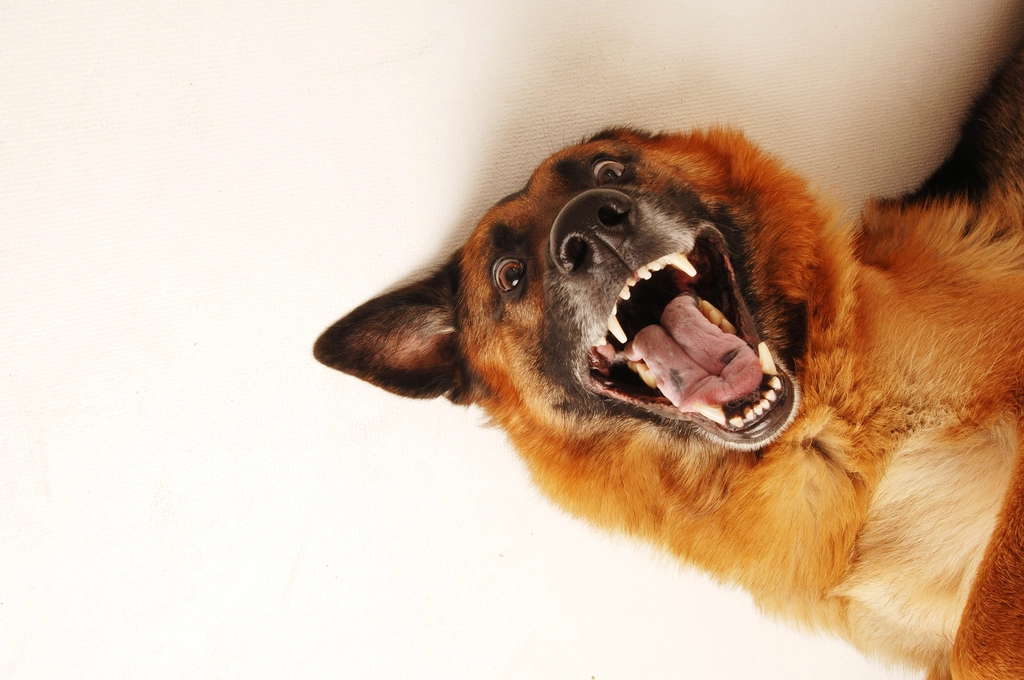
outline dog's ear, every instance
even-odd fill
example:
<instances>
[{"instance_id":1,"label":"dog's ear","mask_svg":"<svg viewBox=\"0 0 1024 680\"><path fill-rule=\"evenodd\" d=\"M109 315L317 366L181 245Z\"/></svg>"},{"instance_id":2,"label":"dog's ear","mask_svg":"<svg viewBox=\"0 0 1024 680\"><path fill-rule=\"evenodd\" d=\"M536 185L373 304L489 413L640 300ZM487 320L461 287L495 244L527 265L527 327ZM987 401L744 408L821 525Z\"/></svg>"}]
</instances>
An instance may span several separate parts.
<instances>
[{"instance_id":1,"label":"dog's ear","mask_svg":"<svg viewBox=\"0 0 1024 680\"><path fill-rule=\"evenodd\" d=\"M428 277L368 301L328 328L314 344L314 357L321 363L364 380L399 395L417 398L432 398L444 395L457 402L466 401L461 357L455 324L455 306L458 287L458 272L455 257L446 266Z\"/></svg>"}]
</instances>

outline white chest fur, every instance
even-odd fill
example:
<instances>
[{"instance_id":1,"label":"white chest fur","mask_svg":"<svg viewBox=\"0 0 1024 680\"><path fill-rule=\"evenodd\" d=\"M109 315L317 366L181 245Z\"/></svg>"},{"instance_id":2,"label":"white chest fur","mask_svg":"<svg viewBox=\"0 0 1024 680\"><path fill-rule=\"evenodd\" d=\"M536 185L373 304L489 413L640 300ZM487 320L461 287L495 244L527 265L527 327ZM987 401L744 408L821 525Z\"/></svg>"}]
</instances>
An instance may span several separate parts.
<instances>
[{"instance_id":1,"label":"white chest fur","mask_svg":"<svg viewBox=\"0 0 1024 680\"><path fill-rule=\"evenodd\" d=\"M1017 455L1014 429L1006 423L952 440L947 433L930 432L914 437L895 454L869 508L867 520L857 540L853 568L834 594L849 599L848 615L851 642L865 649L883 650L895 660L926 660L949 654L974 576L993 530Z\"/></svg>"}]
</instances>

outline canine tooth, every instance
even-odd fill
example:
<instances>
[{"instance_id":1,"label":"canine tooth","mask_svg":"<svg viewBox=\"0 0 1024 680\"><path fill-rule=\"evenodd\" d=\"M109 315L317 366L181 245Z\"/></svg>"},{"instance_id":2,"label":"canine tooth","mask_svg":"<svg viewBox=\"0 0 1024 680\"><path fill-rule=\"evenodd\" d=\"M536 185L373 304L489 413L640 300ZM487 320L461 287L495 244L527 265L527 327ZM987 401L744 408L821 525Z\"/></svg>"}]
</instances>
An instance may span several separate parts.
<instances>
[{"instance_id":1,"label":"canine tooth","mask_svg":"<svg viewBox=\"0 0 1024 680\"><path fill-rule=\"evenodd\" d=\"M642 279L646 280L651 278L651 271L645 264L637 269L637 275Z\"/></svg>"},{"instance_id":2,"label":"canine tooth","mask_svg":"<svg viewBox=\"0 0 1024 680\"><path fill-rule=\"evenodd\" d=\"M608 320L608 329L617 340L624 344L627 342L628 338L616 316L616 311L613 311Z\"/></svg>"},{"instance_id":3,"label":"canine tooth","mask_svg":"<svg viewBox=\"0 0 1024 680\"><path fill-rule=\"evenodd\" d=\"M637 365L635 362L627 360L626 364L629 369L634 372L637 372Z\"/></svg>"},{"instance_id":4,"label":"canine tooth","mask_svg":"<svg viewBox=\"0 0 1024 680\"><path fill-rule=\"evenodd\" d=\"M773 376L777 376L777 370L775 366L774 361L768 348L765 342L761 342L758 346L758 351L762 372L765 374Z\"/></svg>"},{"instance_id":5,"label":"canine tooth","mask_svg":"<svg viewBox=\"0 0 1024 680\"><path fill-rule=\"evenodd\" d=\"M724 412L721 406L713 406L708 404L696 403L693 406L696 411L706 418L720 425L725 426L726 424L726 420Z\"/></svg>"},{"instance_id":6,"label":"canine tooth","mask_svg":"<svg viewBox=\"0 0 1024 680\"><path fill-rule=\"evenodd\" d=\"M722 331L726 333L736 335L736 329L734 325L726 319L725 318L718 324Z\"/></svg>"},{"instance_id":7,"label":"canine tooth","mask_svg":"<svg viewBox=\"0 0 1024 680\"><path fill-rule=\"evenodd\" d=\"M636 364L637 372L647 386L653 389L657 389L657 381L653 374L645 363L641 362Z\"/></svg>"},{"instance_id":8,"label":"canine tooth","mask_svg":"<svg viewBox=\"0 0 1024 680\"><path fill-rule=\"evenodd\" d=\"M729 425L736 429L741 428L744 424L743 419L739 416L734 416L728 420Z\"/></svg>"},{"instance_id":9,"label":"canine tooth","mask_svg":"<svg viewBox=\"0 0 1024 680\"><path fill-rule=\"evenodd\" d=\"M685 254L678 252L676 253L672 253L664 257L667 263L681 270L692 277L696 277L697 271Z\"/></svg>"}]
</instances>

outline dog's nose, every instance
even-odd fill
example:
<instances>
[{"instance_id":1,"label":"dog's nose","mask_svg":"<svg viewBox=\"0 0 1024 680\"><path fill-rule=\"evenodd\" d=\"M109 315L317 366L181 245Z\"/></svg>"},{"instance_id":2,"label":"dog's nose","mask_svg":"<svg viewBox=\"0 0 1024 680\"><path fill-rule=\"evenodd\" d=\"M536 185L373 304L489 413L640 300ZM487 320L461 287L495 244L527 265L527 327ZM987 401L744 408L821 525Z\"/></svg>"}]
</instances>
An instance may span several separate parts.
<instances>
[{"instance_id":1,"label":"dog's nose","mask_svg":"<svg viewBox=\"0 0 1024 680\"><path fill-rule=\"evenodd\" d=\"M614 189L599 188L586 191L573 198L563 207L555 219L549 237L550 256L555 265L565 273L582 273L610 258L618 258L617 250L632 230L631 218L634 202L628 195Z\"/></svg>"}]
</instances>

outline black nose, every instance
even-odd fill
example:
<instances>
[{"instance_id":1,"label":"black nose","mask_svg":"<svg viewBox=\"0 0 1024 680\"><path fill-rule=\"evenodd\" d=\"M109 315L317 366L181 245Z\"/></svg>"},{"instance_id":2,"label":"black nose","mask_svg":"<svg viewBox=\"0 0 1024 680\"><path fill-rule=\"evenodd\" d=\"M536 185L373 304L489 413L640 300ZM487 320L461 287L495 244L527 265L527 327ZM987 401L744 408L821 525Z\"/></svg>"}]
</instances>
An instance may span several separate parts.
<instances>
[{"instance_id":1,"label":"black nose","mask_svg":"<svg viewBox=\"0 0 1024 680\"><path fill-rule=\"evenodd\" d=\"M553 223L549 238L550 255L556 266L565 273L582 273L611 258L618 258L617 250L632 230L631 215L634 203L628 195L614 189L600 188L586 191L570 200L561 210Z\"/></svg>"}]
</instances>

